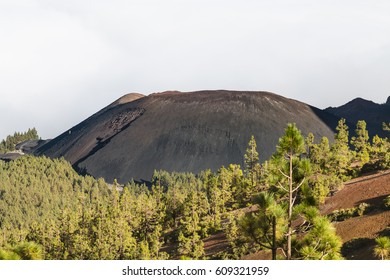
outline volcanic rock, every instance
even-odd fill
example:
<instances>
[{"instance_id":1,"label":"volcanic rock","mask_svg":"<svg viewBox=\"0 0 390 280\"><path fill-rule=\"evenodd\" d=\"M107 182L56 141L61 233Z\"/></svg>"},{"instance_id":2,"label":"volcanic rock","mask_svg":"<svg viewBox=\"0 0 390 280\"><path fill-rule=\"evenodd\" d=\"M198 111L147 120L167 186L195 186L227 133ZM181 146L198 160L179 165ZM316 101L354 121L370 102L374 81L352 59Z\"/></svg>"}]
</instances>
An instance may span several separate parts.
<instances>
[{"instance_id":1,"label":"volcanic rock","mask_svg":"<svg viewBox=\"0 0 390 280\"><path fill-rule=\"evenodd\" d=\"M324 136L332 140L338 119L332 115L304 103L267 92L231 91L218 90L214 91L182 92L172 91L153 94L146 96L132 94L121 98L77 125L71 128L45 145L38 149L36 153L54 157L63 157L71 162L77 171L98 177L102 177L111 182L116 179L123 184L132 179L139 181L150 180L154 170L161 170L187 172L197 172L207 169L215 171L222 166L226 166L232 163L243 165L244 154L251 136L254 135L258 145L261 161L267 160L275 151L275 147L289 122L295 122L305 137L309 132L313 132L317 140Z\"/></svg>"}]
</instances>

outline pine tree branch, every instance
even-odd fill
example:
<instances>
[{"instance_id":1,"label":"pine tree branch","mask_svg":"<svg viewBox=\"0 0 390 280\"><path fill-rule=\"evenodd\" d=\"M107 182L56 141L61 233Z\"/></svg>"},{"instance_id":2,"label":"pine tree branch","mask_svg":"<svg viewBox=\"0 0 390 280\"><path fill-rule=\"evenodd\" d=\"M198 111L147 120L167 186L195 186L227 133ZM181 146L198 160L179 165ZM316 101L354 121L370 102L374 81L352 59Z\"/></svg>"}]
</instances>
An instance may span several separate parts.
<instances>
[{"instance_id":1,"label":"pine tree branch","mask_svg":"<svg viewBox=\"0 0 390 280\"><path fill-rule=\"evenodd\" d=\"M297 191L302 185L304 183L305 179L304 177L303 179L299 185L294 189L293 188L293 192Z\"/></svg>"},{"instance_id":2,"label":"pine tree branch","mask_svg":"<svg viewBox=\"0 0 390 280\"><path fill-rule=\"evenodd\" d=\"M291 178L286 174L285 174L279 167L278 170L282 175L288 179Z\"/></svg>"},{"instance_id":3,"label":"pine tree branch","mask_svg":"<svg viewBox=\"0 0 390 280\"><path fill-rule=\"evenodd\" d=\"M297 194L296 194L293 199L292 202L292 207L294 205L297 197Z\"/></svg>"},{"instance_id":4,"label":"pine tree branch","mask_svg":"<svg viewBox=\"0 0 390 280\"><path fill-rule=\"evenodd\" d=\"M271 251L272 247L270 246L268 246L263 243L259 240L258 239L255 235L253 231L250 231L250 235L253 239L255 243L256 243L262 247L267 248L265 249L270 249Z\"/></svg>"},{"instance_id":5,"label":"pine tree branch","mask_svg":"<svg viewBox=\"0 0 390 280\"><path fill-rule=\"evenodd\" d=\"M280 186L276 186L282 189L287 192L288 192L288 189L287 189L282 186L280 182L278 182L278 185Z\"/></svg>"},{"instance_id":6,"label":"pine tree branch","mask_svg":"<svg viewBox=\"0 0 390 280\"><path fill-rule=\"evenodd\" d=\"M287 257L287 255L284 249L282 248L281 247L282 254L283 254L286 259Z\"/></svg>"}]
</instances>

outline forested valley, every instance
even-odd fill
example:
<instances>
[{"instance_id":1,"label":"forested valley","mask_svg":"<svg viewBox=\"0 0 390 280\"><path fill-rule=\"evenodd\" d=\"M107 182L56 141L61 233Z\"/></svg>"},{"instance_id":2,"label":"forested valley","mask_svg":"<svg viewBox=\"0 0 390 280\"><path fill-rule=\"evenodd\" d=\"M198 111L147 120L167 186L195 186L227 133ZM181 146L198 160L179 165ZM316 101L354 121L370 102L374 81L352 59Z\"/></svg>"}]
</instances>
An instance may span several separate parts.
<instances>
[{"instance_id":1,"label":"forested valley","mask_svg":"<svg viewBox=\"0 0 390 280\"><path fill-rule=\"evenodd\" d=\"M315 139L313 133L304 137L295 124L289 124L280 139L274 155L265 162L258 153L256 139L249 139L243 166L232 164L221 168L216 172L206 170L198 174L155 171L149 186L131 181L124 185L77 174L66 160L27 155L10 162L0 161L0 259L142 259L239 259L249 253L261 250L270 251L273 259L342 259L341 248L343 244L332 223L339 216L321 215L319 209L327 197L342 189L344 182L363 173L390 168L390 139L375 136L370 140L365 121L359 121L351 138L345 119L340 119L334 139ZM221 232L225 234L230 244L222 251L206 256L203 240L209 236ZM386 259L390 254L390 237L378 237L375 252L379 259ZM362 214L367 206L359 205L349 215ZM0 147L9 150L11 148L4 139ZM384 206L390 208L390 197L384 200ZM383 124L384 130L389 130L389 124Z\"/></svg>"}]
</instances>

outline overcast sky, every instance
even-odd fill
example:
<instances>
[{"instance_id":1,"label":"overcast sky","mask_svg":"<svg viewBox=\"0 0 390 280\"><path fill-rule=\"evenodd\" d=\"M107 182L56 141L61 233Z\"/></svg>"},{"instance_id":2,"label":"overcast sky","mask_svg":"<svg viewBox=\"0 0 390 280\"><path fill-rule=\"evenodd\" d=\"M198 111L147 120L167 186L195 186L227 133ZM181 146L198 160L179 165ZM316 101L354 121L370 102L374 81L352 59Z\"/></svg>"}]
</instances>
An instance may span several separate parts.
<instances>
[{"instance_id":1,"label":"overcast sky","mask_svg":"<svg viewBox=\"0 0 390 280\"><path fill-rule=\"evenodd\" d=\"M36 127L43 138L52 138L71 127L126 93L135 92L146 94L168 90L190 91L208 89L264 90L302 101L321 108L342 105L357 96L383 104L390 94L390 1L330 0L154 0L60 0L0 0L0 139L16 131L24 131L31 127Z\"/></svg>"}]
</instances>

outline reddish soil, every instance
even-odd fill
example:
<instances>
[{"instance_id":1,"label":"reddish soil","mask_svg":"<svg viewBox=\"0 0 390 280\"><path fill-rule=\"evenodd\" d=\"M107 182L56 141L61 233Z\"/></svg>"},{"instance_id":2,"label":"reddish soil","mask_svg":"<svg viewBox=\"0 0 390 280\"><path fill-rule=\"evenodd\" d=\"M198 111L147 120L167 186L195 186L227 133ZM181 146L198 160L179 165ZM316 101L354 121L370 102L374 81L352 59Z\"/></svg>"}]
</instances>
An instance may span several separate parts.
<instances>
[{"instance_id":1,"label":"reddish soil","mask_svg":"<svg viewBox=\"0 0 390 280\"><path fill-rule=\"evenodd\" d=\"M321 209L323 214L328 214L335 210L355 207L364 202L373 205L379 205L383 204L383 201L386 196L390 195L390 170L383 172L379 172L369 175L360 177L352 180L346 183L343 189L334 194L333 196L327 199L325 204Z\"/></svg>"},{"instance_id":2,"label":"reddish soil","mask_svg":"<svg viewBox=\"0 0 390 280\"><path fill-rule=\"evenodd\" d=\"M221 232L207 238L203 240L205 252L207 257L209 257L219 252L221 252L225 250L225 249L228 245L228 241L226 238L225 233Z\"/></svg>"},{"instance_id":3,"label":"reddish soil","mask_svg":"<svg viewBox=\"0 0 390 280\"><path fill-rule=\"evenodd\" d=\"M387 231L390 224L390 211L383 208L383 202L386 197L390 195L390 170L385 172L381 172L357 178L346 183L344 188L333 196L327 199L326 203L322 209L323 214L328 214L335 210L355 207L364 202L372 206L374 209L361 217L354 217L341 222L336 222L335 225L337 233L342 239L344 243L343 250L344 257L348 259L376 259L373 255L373 248L375 245L375 238Z\"/></svg>"},{"instance_id":4,"label":"reddish soil","mask_svg":"<svg viewBox=\"0 0 390 280\"><path fill-rule=\"evenodd\" d=\"M321 209L322 214L328 214L335 210L350 208L355 207L364 202L369 204L373 207L372 210L360 217L354 217L341 222L334 223L338 235L342 238L344 245L342 250L343 256L347 259L375 259L372 252L375 245L375 238L384 233L390 231L390 211L383 208L383 202L384 198L390 195L390 170L383 172L379 172L357 178L346 183L343 189L327 199L325 204ZM206 255L209 256L223 250L227 243L226 237L223 233L219 233L204 240ZM267 252L261 251L254 254L247 255L243 259L249 260L260 259L270 259L271 255Z\"/></svg>"}]
</instances>

